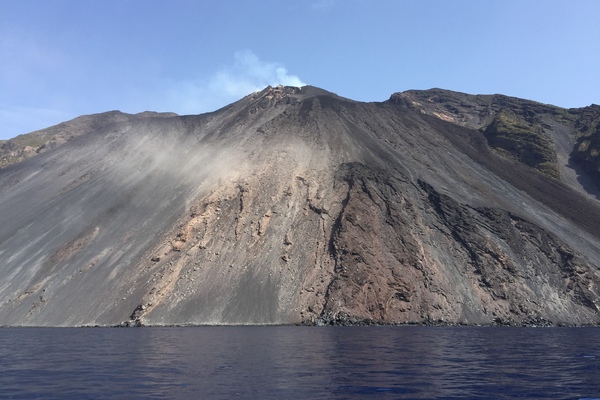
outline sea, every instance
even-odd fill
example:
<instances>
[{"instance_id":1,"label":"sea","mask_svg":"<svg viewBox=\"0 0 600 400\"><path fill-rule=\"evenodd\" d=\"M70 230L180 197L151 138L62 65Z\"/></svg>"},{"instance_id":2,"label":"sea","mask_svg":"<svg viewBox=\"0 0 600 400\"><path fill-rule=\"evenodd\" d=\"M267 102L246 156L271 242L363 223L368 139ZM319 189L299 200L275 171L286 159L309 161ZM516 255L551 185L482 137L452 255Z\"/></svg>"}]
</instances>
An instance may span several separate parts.
<instances>
[{"instance_id":1,"label":"sea","mask_svg":"<svg viewBox=\"0 0 600 400\"><path fill-rule=\"evenodd\" d=\"M302 326L222 326L218 327L68 328L0 328L0 398L6 399L374 399L600 399L600 328L437 327L417 326L311 327Z\"/></svg>"}]
</instances>

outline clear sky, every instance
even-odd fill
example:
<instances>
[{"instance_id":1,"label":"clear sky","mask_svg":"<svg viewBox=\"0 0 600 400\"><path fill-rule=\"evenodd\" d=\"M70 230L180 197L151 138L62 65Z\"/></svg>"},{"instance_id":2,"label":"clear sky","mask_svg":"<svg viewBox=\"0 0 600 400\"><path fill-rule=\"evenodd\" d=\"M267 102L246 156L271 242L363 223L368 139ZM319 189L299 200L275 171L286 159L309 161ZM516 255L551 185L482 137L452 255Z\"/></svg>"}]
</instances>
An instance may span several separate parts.
<instances>
[{"instance_id":1,"label":"clear sky","mask_svg":"<svg viewBox=\"0 0 600 400\"><path fill-rule=\"evenodd\" d=\"M476 94L501 93L565 107L580 107L600 102L600 1L596 0L437 0L85 0L3 0L0 12L0 140L46 127L81 115L118 109L130 113L152 110L192 114L212 111L268 84L313 85L356 100L385 101L393 92L436 87Z\"/></svg>"}]
</instances>

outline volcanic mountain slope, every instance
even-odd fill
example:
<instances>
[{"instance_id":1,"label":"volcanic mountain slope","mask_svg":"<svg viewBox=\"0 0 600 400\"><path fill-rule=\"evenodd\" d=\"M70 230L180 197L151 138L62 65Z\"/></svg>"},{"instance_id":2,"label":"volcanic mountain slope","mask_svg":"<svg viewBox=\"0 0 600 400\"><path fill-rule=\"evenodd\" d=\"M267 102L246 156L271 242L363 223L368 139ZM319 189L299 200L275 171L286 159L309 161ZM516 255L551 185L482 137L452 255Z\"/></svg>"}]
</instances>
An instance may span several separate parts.
<instances>
[{"instance_id":1,"label":"volcanic mountain slope","mask_svg":"<svg viewBox=\"0 0 600 400\"><path fill-rule=\"evenodd\" d=\"M178 115L171 113L144 112L136 114L128 114L117 111L112 111L103 113L81 116L69 121L44 129L21 135L6 141L0 141L0 168L16 163L60 145L76 137L105 127L115 123L151 117L169 117Z\"/></svg>"},{"instance_id":2,"label":"volcanic mountain slope","mask_svg":"<svg viewBox=\"0 0 600 400\"><path fill-rule=\"evenodd\" d=\"M501 95L470 95L439 89L432 89L424 91L409 91L392 95L391 101L460 125L480 130L484 135L489 145L496 151L520 161L538 170L548 176L558 179L584 194L600 198L600 106L596 105L574 109L565 109L553 106Z\"/></svg>"},{"instance_id":3,"label":"volcanic mountain slope","mask_svg":"<svg viewBox=\"0 0 600 400\"><path fill-rule=\"evenodd\" d=\"M537 111L538 103L509 98L504 106L486 98L484 105L450 109L442 105L457 96L479 105L480 97L446 92L436 103L420 99L426 92L405 92L380 103L359 103L310 86L301 88L270 87L213 113L194 116L126 120L86 133L48 151L0 170L0 324L37 326L214 324L359 323L559 324L599 324L600 207L591 187L580 182L593 182L593 173L564 162L566 151L582 138L576 131L577 113L558 109L557 114ZM542 122L525 119L511 101L534 108ZM525 144L532 129L535 146Z\"/></svg>"}]
</instances>

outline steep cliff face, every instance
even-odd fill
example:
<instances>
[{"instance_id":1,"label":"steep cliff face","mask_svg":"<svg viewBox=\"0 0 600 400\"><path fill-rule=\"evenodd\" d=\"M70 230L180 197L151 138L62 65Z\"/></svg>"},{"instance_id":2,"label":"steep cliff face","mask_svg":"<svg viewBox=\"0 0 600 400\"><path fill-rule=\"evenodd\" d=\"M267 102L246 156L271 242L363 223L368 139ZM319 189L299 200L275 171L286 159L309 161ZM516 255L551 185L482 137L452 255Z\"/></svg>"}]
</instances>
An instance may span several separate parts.
<instances>
[{"instance_id":1,"label":"steep cliff face","mask_svg":"<svg viewBox=\"0 0 600 400\"><path fill-rule=\"evenodd\" d=\"M597 272L595 267L544 229L501 209L485 207L471 207L439 192L423 181L418 180L418 187L411 187L405 179L389 177L382 171L368 171L362 166L354 166L344 175L350 192L332 241L337 269L330 288L325 316L325 322L345 322L348 316L387 321L443 323L459 323L540 324L559 321L582 323L597 318Z\"/></svg>"},{"instance_id":2,"label":"steep cliff face","mask_svg":"<svg viewBox=\"0 0 600 400\"><path fill-rule=\"evenodd\" d=\"M571 154L571 159L575 165L580 165L583 170L588 173L596 188L600 188L600 106L596 105L583 108L576 114L577 118L575 124L578 134L578 138Z\"/></svg>"},{"instance_id":3,"label":"steep cliff face","mask_svg":"<svg viewBox=\"0 0 600 400\"><path fill-rule=\"evenodd\" d=\"M0 325L116 325L337 323L599 324L600 206L589 192L547 174L514 155L492 149L484 131L498 115L487 115L475 106L459 109L416 107L416 93L397 94L384 103L358 103L313 87L264 89L214 113L195 116L127 120L87 133L44 153L0 170L0 276ZM559 137L566 142L576 140L568 125L556 123L549 138ZM467 95L455 94L464 104L474 101ZM520 117L523 109L504 106Z\"/></svg>"}]
</instances>

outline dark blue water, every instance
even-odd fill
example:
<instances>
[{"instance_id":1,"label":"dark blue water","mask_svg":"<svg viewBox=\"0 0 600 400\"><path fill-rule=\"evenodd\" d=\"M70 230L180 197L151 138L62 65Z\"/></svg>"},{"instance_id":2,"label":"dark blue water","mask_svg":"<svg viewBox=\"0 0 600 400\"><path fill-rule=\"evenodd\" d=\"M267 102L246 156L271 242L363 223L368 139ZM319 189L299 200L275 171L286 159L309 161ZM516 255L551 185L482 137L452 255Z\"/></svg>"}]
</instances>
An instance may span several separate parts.
<instances>
[{"instance_id":1,"label":"dark blue water","mask_svg":"<svg viewBox=\"0 0 600 400\"><path fill-rule=\"evenodd\" d=\"M455 327L201 327L197 328L152 328L130 329L87 328L69 329L0 329L0 398L80 399L91 398L298 399L350 399L357 398L408 399L439 398L454 399L476 398L497 399L530 398L567 399L600 398L600 328L477 328Z\"/></svg>"}]
</instances>

